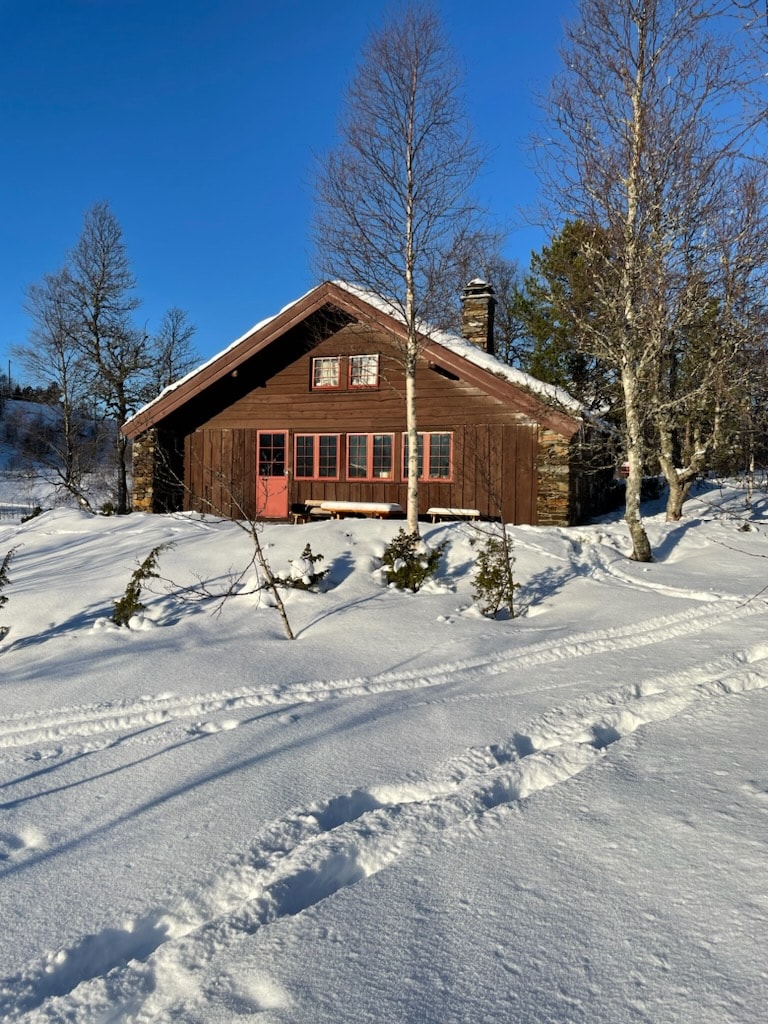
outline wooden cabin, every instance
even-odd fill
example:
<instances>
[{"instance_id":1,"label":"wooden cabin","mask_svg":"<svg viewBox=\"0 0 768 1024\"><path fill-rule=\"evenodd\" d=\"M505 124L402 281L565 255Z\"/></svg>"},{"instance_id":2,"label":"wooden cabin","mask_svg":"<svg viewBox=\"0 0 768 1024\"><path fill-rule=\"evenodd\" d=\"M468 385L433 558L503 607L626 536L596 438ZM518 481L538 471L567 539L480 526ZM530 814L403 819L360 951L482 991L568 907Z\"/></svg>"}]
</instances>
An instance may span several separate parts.
<instances>
[{"instance_id":1,"label":"wooden cabin","mask_svg":"<svg viewBox=\"0 0 768 1024\"><path fill-rule=\"evenodd\" d=\"M143 407L122 429L133 442L133 508L140 512L194 510L234 518L288 520L291 510L342 502L344 510L406 507L406 457L403 351L406 334L402 319L383 302L341 282L326 282L263 322ZM463 337L429 330L420 335L420 354L416 375L420 473L419 515L466 513L521 524L571 524L598 509L605 474L595 473L582 459L587 426L573 400L494 359L492 352L494 294L486 282L472 281L463 294Z\"/></svg>"}]
</instances>

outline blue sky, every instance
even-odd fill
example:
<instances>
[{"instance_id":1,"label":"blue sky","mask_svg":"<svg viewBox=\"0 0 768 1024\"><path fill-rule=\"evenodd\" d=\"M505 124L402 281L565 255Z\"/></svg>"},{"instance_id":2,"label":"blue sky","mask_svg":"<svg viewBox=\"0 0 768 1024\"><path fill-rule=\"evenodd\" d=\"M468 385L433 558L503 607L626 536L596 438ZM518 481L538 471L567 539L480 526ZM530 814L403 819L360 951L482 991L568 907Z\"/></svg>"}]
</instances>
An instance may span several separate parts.
<instances>
[{"instance_id":1,"label":"blue sky","mask_svg":"<svg viewBox=\"0 0 768 1024\"><path fill-rule=\"evenodd\" d=\"M313 155L332 147L344 89L353 73L364 41L390 6L382 0L37 0L0 0L0 365L7 373L10 344L25 342L29 323L23 311L25 287L60 267L81 232L83 214L95 201L108 200L122 227L142 303L140 319L153 331L167 307L182 306L197 326L196 345L205 359L312 286L310 247ZM557 69L562 22L574 15L575 0L483 0L435 0L447 32L466 70L465 95L478 140L491 151L478 191L496 221L513 226L505 251L524 265L545 237L522 221L519 208L534 204L538 191L527 140L539 117L535 99Z\"/></svg>"}]
</instances>

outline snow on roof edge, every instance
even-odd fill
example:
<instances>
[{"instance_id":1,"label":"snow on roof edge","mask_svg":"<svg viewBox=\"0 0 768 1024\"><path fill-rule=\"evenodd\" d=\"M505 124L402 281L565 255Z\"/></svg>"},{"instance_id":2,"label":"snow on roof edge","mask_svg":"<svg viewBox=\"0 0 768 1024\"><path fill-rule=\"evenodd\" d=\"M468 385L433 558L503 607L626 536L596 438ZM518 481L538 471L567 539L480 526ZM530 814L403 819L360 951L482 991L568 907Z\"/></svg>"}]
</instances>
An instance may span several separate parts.
<instances>
[{"instance_id":1,"label":"snow on roof edge","mask_svg":"<svg viewBox=\"0 0 768 1024\"><path fill-rule=\"evenodd\" d=\"M223 356L234 349L246 339L254 333L300 302L315 289L313 288L281 308L278 312L259 321L224 348L183 376L166 387L154 398L139 409L125 423L129 423L150 409L164 397L171 393L209 367Z\"/></svg>"},{"instance_id":2,"label":"snow on roof edge","mask_svg":"<svg viewBox=\"0 0 768 1024\"><path fill-rule=\"evenodd\" d=\"M579 418L595 420L594 414L564 389L539 380L523 371L502 362L495 356L484 351L476 345L454 332L443 330L423 321L417 325L420 333L470 362L507 381L532 393L550 405L558 406L564 411ZM346 282L338 280L333 283L400 321L404 320L402 312L394 302Z\"/></svg>"},{"instance_id":3,"label":"snow on roof edge","mask_svg":"<svg viewBox=\"0 0 768 1024\"><path fill-rule=\"evenodd\" d=\"M417 326L421 334L490 373L528 391L549 405L557 407L568 414L601 425L599 417L562 388L542 381L501 361L458 334L441 329L423 321ZM138 410L126 421L126 425L149 410L163 398L202 372L240 344L251 335L299 303L315 290L316 286L283 307L276 313L258 322L223 349L188 373L163 389L157 396ZM402 312L395 302L353 284L340 280L335 280L331 283L403 324L404 320Z\"/></svg>"}]
</instances>

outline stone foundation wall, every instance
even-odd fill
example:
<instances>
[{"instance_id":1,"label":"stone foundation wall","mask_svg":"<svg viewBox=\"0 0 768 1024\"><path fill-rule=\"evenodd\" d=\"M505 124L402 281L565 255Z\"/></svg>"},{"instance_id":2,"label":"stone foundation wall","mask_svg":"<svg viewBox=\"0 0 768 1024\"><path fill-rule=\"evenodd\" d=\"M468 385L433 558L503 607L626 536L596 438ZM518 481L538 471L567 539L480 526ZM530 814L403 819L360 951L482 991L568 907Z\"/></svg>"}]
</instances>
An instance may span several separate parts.
<instances>
[{"instance_id":1,"label":"stone foundation wall","mask_svg":"<svg viewBox=\"0 0 768 1024\"><path fill-rule=\"evenodd\" d=\"M567 526L572 524L573 514L571 495L571 454L569 440L549 430L540 429L538 439L538 480L537 509L538 525L549 526Z\"/></svg>"},{"instance_id":2,"label":"stone foundation wall","mask_svg":"<svg viewBox=\"0 0 768 1024\"><path fill-rule=\"evenodd\" d=\"M572 526L590 516L604 513L609 508L610 485L613 474L610 437L596 430L583 431L573 439L568 439L551 431L540 429L538 440L539 471L537 508L539 525Z\"/></svg>"},{"instance_id":3,"label":"stone foundation wall","mask_svg":"<svg viewBox=\"0 0 768 1024\"><path fill-rule=\"evenodd\" d=\"M133 462L133 510L139 512L153 512L155 495L158 440L157 430L153 428L138 436L133 442L132 454Z\"/></svg>"}]
</instances>

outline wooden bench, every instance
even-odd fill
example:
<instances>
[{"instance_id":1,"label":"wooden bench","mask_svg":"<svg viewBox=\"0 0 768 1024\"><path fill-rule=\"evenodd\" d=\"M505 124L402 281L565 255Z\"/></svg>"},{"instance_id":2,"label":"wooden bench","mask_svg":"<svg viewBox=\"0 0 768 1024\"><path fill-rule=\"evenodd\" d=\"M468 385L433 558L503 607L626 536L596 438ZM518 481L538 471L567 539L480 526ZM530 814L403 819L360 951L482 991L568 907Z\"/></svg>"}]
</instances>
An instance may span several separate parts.
<instances>
[{"instance_id":1,"label":"wooden bench","mask_svg":"<svg viewBox=\"0 0 768 1024\"><path fill-rule=\"evenodd\" d=\"M294 524L301 523L307 523L313 518L330 518L332 513L322 508L323 502L321 499L307 499L303 502L295 503L291 505L289 513Z\"/></svg>"},{"instance_id":2,"label":"wooden bench","mask_svg":"<svg viewBox=\"0 0 768 1024\"><path fill-rule=\"evenodd\" d=\"M427 510L427 515L431 516L432 523L445 519L473 520L480 518L480 513L477 509L442 507L432 507Z\"/></svg>"},{"instance_id":3,"label":"wooden bench","mask_svg":"<svg viewBox=\"0 0 768 1024\"><path fill-rule=\"evenodd\" d=\"M335 518L340 519L347 515L383 519L402 514L404 509L397 503L377 502L331 501L323 501L319 506L320 511L330 514Z\"/></svg>"}]
</instances>

